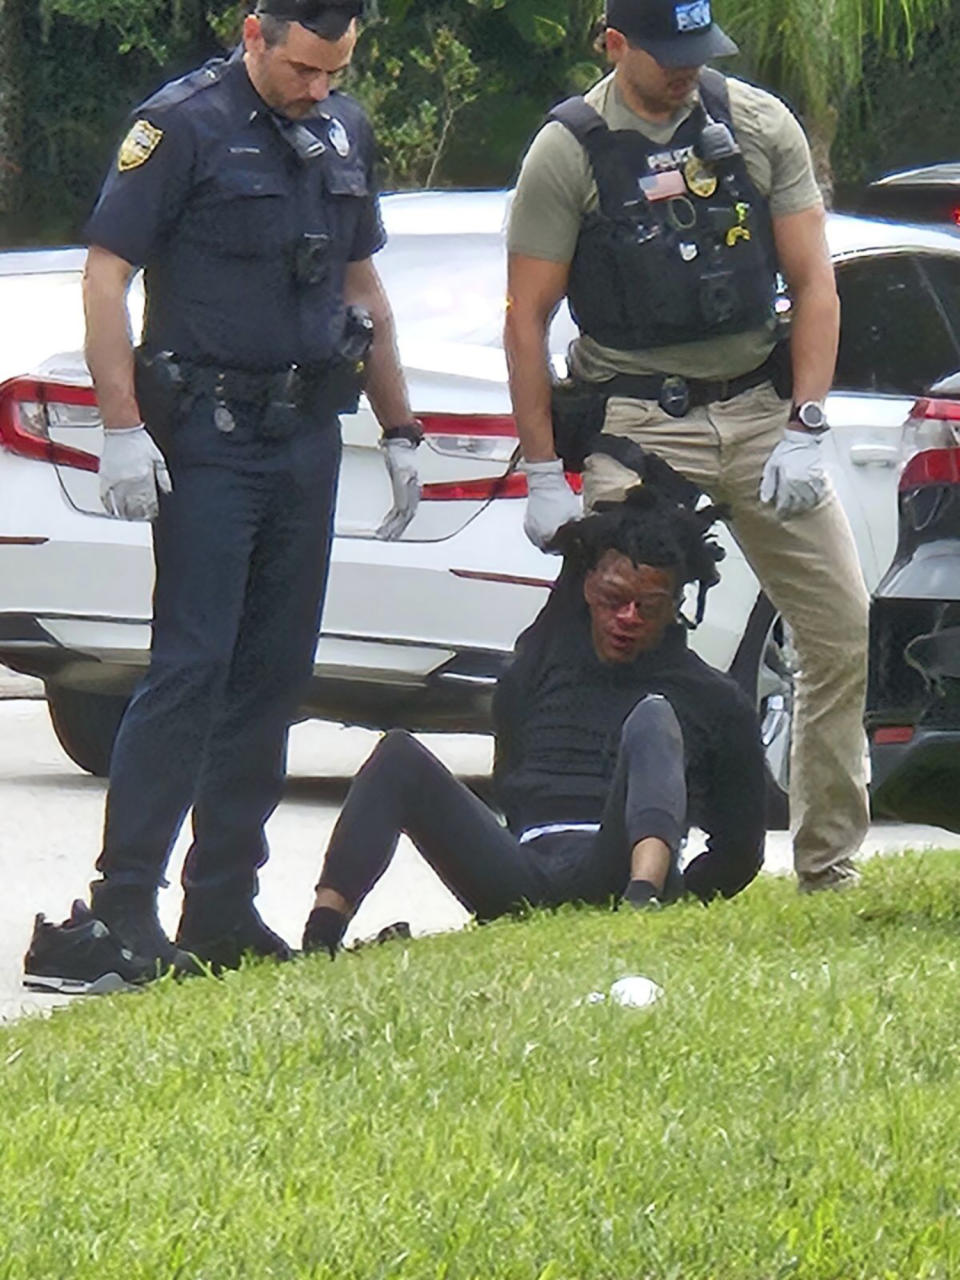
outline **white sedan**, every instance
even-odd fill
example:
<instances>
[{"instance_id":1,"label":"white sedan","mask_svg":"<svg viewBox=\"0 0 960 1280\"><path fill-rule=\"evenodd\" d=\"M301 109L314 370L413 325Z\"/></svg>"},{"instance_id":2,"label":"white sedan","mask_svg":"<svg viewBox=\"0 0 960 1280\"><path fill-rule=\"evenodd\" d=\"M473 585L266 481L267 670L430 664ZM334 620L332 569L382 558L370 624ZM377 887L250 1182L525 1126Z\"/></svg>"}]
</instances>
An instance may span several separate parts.
<instances>
[{"instance_id":1,"label":"white sedan","mask_svg":"<svg viewBox=\"0 0 960 1280\"><path fill-rule=\"evenodd\" d=\"M428 441L420 451L424 493L419 513L400 541L386 544L374 534L391 501L373 417L366 405L343 421L344 450L330 583L312 683L301 713L379 727L485 730L491 688L520 632L540 607L559 565L532 547L521 530L525 478L508 468L516 447L500 339L505 275L504 223L509 194L494 191L399 193L382 201L390 242L377 261L395 310L414 411L424 422ZM103 431L82 355L79 283L83 250L0 254L0 422L0 662L45 680L53 723L67 752L84 767L102 774L126 697L147 665L152 567L147 526L110 519L100 505L96 469ZM834 215L828 229L843 305L843 339L823 452L854 530L868 586L875 584L891 559L896 536L896 485L902 450L902 427L916 396L935 378L960 366L960 235ZM786 782L791 690L787 637L733 541L725 537L728 555L693 645L709 662L732 673L761 700L771 771L782 789ZM558 369L574 327L564 309L553 326L551 343ZM130 307L136 325L141 299L135 284Z\"/></svg>"}]
</instances>

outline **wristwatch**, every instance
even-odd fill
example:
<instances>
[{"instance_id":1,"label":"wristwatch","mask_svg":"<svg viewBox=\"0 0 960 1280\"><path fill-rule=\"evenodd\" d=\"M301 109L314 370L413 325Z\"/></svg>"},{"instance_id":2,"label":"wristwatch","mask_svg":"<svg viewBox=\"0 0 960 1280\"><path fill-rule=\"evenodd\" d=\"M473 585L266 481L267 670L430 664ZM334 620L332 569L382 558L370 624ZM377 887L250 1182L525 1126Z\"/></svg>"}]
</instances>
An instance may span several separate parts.
<instances>
[{"instance_id":1,"label":"wristwatch","mask_svg":"<svg viewBox=\"0 0 960 1280\"><path fill-rule=\"evenodd\" d=\"M422 442L424 435L422 424L419 420L413 419L408 423L386 428L382 432L382 439L386 441L398 439L405 439L416 447Z\"/></svg>"},{"instance_id":2,"label":"wristwatch","mask_svg":"<svg viewBox=\"0 0 960 1280\"><path fill-rule=\"evenodd\" d=\"M819 435L829 429L822 403L813 400L809 400L801 403L794 403L791 408L789 423L795 423L810 434Z\"/></svg>"}]
</instances>

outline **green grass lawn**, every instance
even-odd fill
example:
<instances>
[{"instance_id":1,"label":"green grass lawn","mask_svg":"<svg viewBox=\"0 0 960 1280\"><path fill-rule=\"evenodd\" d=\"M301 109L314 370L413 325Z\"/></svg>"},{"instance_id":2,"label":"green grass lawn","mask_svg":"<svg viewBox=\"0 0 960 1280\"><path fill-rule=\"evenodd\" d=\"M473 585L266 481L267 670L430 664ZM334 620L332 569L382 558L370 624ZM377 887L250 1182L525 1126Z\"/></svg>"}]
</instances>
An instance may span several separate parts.
<instances>
[{"instance_id":1,"label":"green grass lawn","mask_svg":"<svg viewBox=\"0 0 960 1280\"><path fill-rule=\"evenodd\" d=\"M219 1280L268 1277L344 1280L772 1280L779 1277L904 1280L960 1277L960 861L947 853L873 861L859 891L800 898L790 882L764 878L733 902L639 914L572 909L324 960L252 966L221 981L164 982L143 994L99 999L0 1029L0 1275L5 1280ZM657 1006L643 1011L579 1001L625 973L646 973L666 990Z\"/></svg>"}]
</instances>

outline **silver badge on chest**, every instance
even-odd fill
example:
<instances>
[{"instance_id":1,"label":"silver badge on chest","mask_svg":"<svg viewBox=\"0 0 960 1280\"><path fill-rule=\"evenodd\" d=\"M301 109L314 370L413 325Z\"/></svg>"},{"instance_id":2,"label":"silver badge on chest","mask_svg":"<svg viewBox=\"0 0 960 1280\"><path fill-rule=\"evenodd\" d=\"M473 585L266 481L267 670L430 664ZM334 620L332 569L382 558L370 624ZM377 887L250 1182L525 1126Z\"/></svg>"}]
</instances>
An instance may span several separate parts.
<instances>
[{"instance_id":1,"label":"silver badge on chest","mask_svg":"<svg viewBox=\"0 0 960 1280\"><path fill-rule=\"evenodd\" d=\"M345 158L350 150L350 140L342 123L337 118L331 118L328 127L328 139L329 143L341 158Z\"/></svg>"},{"instance_id":2,"label":"silver badge on chest","mask_svg":"<svg viewBox=\"0 0 960 1280\"><path fill-rule=\"evenodd\" d=\"M220 402L215 405L213 412L213 420L215 428L220 432L224 434L229 434L235 429L236 425L235 419L230 409L225 403Z\"/></svg>"}]
</instances>

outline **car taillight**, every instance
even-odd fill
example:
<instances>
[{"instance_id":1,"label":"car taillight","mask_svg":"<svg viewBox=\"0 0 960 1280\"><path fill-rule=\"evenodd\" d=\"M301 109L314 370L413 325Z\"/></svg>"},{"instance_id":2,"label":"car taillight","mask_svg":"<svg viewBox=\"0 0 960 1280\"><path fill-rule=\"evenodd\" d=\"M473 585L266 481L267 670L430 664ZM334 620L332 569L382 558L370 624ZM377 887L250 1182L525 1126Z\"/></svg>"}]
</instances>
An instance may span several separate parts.
<instances>
[{"instance_id":1,"label":"car taillight","mask_svg":"<svg viewBox=\"0 0 960 1280\"><path fill-rule=\"evenodd\" d=\"M435 451L446 456L457 456L505 463L509 461L517 445L517 437L514 419L509 415L420 413L419 418L422 424L427 445Z\"/></svg>"},{"instance_id":2,"label":"car taillight","mask_svg":"<svg viewBox=\"0 0 960 1280\"><path fill-rule=\"evenodd\" d=\"M518 444L515 422L511 415L419 413L419 419L422 424L427 444L439 453L505 464L511 460ZM523 498L527 496L527 480L522 472L512 471L506 474L458 481L429 483L423 486L421 498L428 501L485 501L495 498ZM566 479L575 493L582 492L582 477L568 472Z\"/></svg>"},{"instance_id":3,"label":"car taillight","mask_svg":"<svg viewBox=\"0 0 960 1280\"><path fill-rule=\"evenodd\" d=\"M925 450L915 454L908 461L900 477L899 486L900 491L911 490L929 486L960 485L960 445L946 448Z\"/></svg>"},{"instance_id":4,"label":"car taillight","mask_svg":"<svg viewBox=\"0 0 960 1280\"><path fill-rule=\"evenodd\" d=\"M960 227L960 206L955 206L951 211L951 216L953 221L956 226Z\"/></svg>"},{"instance_id":5,"label":"car taillight","mask_svg":"<svg viewBox=\"0 0 960 1280\"><path fill-rule=\"evenodd\" d=\"M928 397L918 399L911 410L910 418L916 420L940 422L960 422L960 400Z\"/></svg>"},{"instance_id":6,"label":"car taillight","mask_svg":"<svg viewBox=\"0 0 960 1280\"><path fill-rule=\"evenodd\" d=\"M525 498L528 492L526 476L522 472L514 471L508 474L467 481L428 483L422 486L421 500L434 501L485 501L496 498ZM566 479L574 493L582 493L582 477L578 474L566 473Z\"/></svg>"},{"instance_id":7,"label":"car taillight","mask_svg":"<svg viewBox=\"0 0 960 1280\"><path fill-rule=\"evenodd\" d=\"M98 471L99 461L96 455L51 439L50 429L60 427L95 427L100 425L100 416L93 388L48 382L27 378L14 378L0 384L0 447L21 456L63 466L94 472Z\"/></svg>"},{"instance_id":8,"label":"car taillight","mask_svg":"<svg viewBox=\"0 0 960 1280\"><path fill-rule=\"evenodd\" d=\"M419 418L426 436L489 437L509 437L515 440L517 435L514 419L509 415L420 413Z\"/></svg>"},{"instance_id":9,"label":"car taillight","mask_svg":"<svg viewBox=\"0 0 960 1280\"><path fill-rule=\"evenodd\" d=\"M873 742L877 745L906 744L912 740L915 731L913 726L881 726L874 729L872 734Z\"/></svg>"}]
</instances>

